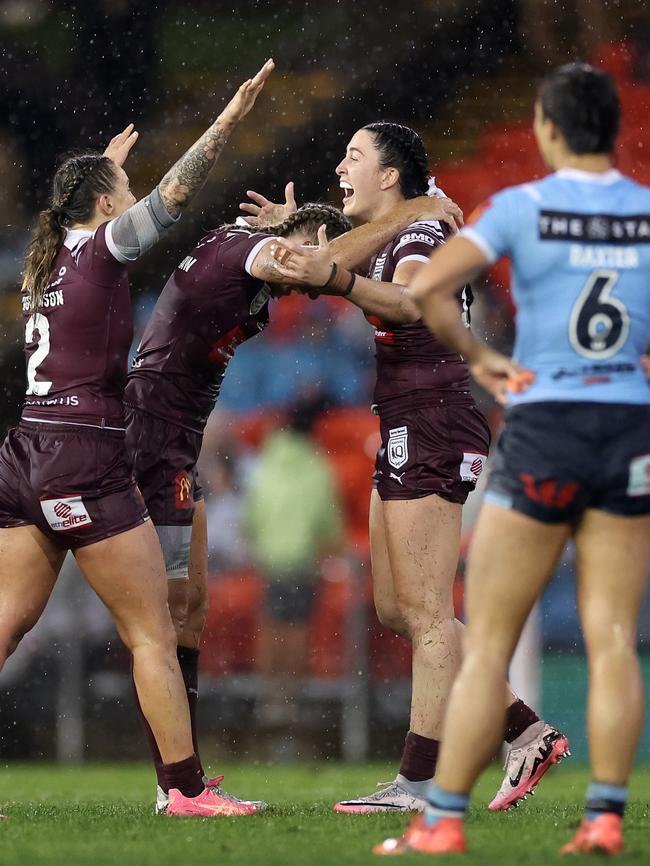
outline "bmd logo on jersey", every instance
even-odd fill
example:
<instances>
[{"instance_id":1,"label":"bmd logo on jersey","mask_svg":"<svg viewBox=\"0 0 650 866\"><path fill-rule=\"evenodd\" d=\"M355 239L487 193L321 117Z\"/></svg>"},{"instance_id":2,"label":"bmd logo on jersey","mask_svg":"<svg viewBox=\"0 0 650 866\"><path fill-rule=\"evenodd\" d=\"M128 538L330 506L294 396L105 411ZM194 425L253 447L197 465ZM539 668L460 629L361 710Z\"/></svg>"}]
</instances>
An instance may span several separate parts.
<instances>
[{"instance_id":1,"label":"bmd logo on jersey","mask_svg":"<svg viewBox=\"0 0 650 866\"><path fill-rule=\"evenodd\" d=\"M401 468L408 460L408 431L406 426L389 430L389 437L387 445L387 456L389 464L396 469Z\"/></svg>"},{"instance_id":2,"label":"bmd logo on jersey","mask_svg":"<svg viewBox=\"0 0 650 866\"><path fill-rule=\"evenodd\" d=\"M177 509L185 509L193 507L194 503L192 495L192 479L187 471L182 470L177 473L175 480L175 504Z\"/></svg>"},{"instance_id":3,"label":"bmd logo on jersey","mask_svg":"<svg viewBox=\"0 0 650 866\"><path fill-rule=\"evenodd\" d=\"M51 529L55 531L68 531L93 523L84 504L81 495L41 501L41 507L44 515Z\"/></svg>"}]
</instances>

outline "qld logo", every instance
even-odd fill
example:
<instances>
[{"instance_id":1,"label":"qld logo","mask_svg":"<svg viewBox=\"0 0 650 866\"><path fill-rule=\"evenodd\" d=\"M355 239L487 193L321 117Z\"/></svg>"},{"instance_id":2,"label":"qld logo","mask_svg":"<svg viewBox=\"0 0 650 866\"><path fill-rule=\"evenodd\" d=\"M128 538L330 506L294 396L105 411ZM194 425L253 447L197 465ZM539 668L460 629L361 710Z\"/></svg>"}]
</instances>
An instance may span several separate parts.
<instances>
[{"instance_id":1,"label":"qld logo","mask_svg":"<svg viewBox=\"0 0 650 866\"><path fill-rule=\"evenodd\" d=\"M400 469L408 460L408 431L406 426L389 430L389 437L387 445L387 455L389 464L396 469Z\"/></svg>"},{"instance_id":2,"label":"qld logo","mask_svg":"<svg viewBox=\"0 0 650 866\"><path fill-rule=\"evenodd\" d=\"M93 523L84 504L81 496L73 496L41 501L41 507L44 515L51 529L55 531L69 531Z\"/></svg>"}]
</instances>

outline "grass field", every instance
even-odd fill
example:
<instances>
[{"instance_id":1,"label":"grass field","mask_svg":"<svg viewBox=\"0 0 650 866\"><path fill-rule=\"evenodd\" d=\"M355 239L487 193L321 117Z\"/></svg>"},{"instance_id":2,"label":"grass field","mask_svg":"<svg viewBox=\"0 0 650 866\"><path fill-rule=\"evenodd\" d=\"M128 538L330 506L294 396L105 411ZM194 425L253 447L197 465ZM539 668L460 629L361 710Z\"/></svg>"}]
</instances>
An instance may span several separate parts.
<instances>
[{"instance_id":1,"label":"grass field","mask_svg":"<svg viewBox=\"0 0 650 866\"><path fill-rule=\"evenodd\" d=\"M171 864L194 866L229 864L275 866L368 864L379 861L369 853L372 845L386 836L398 834L407 822L403 816L344 816L331 813L331 804L339 798L369 792L378 780L390 778L395 771L381 765L347 766L338 764L259 766L250 764L226 767L226 787L244 796L266 798L274 807L263 815L234 819L174 819L153 816L151 771L142 765L97 765L69 769L42 764L14 765L2 769L1 809L12 817L0 823L0 866L82 866L165 866ZM586 769L566 761L547 776L534 798L512 813L492 815L483 806L501 779L496 768L485 775L476 793L468 824L470 854L464 859L468 864L533 865L560 862L557 850L572 835L581 815L582 797L589 778ZM621 860L637 864L650 863L650 834L648 826L648 802L650 798L650 767L635 772L626 824L627 852ZM440 857L437 863L458 862L458 857ZM406 861L424 861L422 855L410 855Z\"/></svg>"}]
</instances>

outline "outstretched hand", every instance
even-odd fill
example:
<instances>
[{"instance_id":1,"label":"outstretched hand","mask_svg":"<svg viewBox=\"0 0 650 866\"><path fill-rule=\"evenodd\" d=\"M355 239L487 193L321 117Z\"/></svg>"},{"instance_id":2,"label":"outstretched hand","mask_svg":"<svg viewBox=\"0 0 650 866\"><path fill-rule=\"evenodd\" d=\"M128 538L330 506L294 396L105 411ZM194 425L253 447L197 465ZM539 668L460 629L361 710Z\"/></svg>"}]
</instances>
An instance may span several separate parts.
<instances>
[{"instance_id":1,"label":"outstretched hand","mask_svg":"<svg viewBox=\"0 0 650 866\"><path fill-rule=\"evenodd\" d=\"M275 68L275 62L269 58L253 78L246 81L242 84L220 115L220 121L225 124L236 125L249 113L255 103L257 97L263 88L267 80Z\"/></svg>"},{"instance_id":2,"label":"outstretched hand","mask_svg":"<svg viewBox=\"0 0 650 866\"><path fill-rule=\"evenodd\" d=\"M134 128L134 124L130 123L123 131L112 138L105 150L103 155L111 159L117 166L122 166L126 160L130 151L137 141L139 134Z\"/></svg>"},{"instance_id":3,"label":"outstretched hand","mask_svg":"<svg viewBox=\"0 0 650 866\"><path fill-rule=\"evenodd\" d=\"M468 365L470 372L476 381L496 399L502 405L506 403L510 393L522 393L534 382L535 376L533 372L526 369L509 358L481 343L480 348Z\"/></svg>"},{"instance_id":4,"label":"outstretched hand","mask_svg":"<svg viewBox=\"0 0 650 866\"><path fill-rule=\"evenodd\" d=\"M331 275L333 262L329 243L326 234L326 228L323 224L318 231L318 246L306 246L295 240L287 239L279 239L270 245L270 253L274 260L274 268L279 276L285 278L292 283L317 289L317 292L308 292L312 296L319 294L338 294L338 292L328 292L325 286Z\"/></svg>"},{"instance_id":5,"label":"outstretched hand","mask_svg":"<svg viewBox=\"0 0 650 866\"><path fill-rule=\"evenodd\" d=\"M280 224L298 210L294 192L294 184L292 180L286 184L285 191L285 203L281 204L272 202L264 196L252 190L247 190L246 194L254 203L244 202L240 204L240 210L251 215L244 218L249 225L258 228Z\"/></svg>"}]
</instances>

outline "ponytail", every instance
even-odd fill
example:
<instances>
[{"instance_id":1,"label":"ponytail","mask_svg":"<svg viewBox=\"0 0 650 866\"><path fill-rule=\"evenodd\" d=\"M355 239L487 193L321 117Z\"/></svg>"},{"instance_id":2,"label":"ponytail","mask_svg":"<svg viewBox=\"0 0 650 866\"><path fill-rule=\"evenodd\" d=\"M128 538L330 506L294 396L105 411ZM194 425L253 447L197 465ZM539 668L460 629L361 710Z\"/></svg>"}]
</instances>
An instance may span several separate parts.
<instances>
[{"instance_id":1,"label":"ponytail","mask_svg":"<svg viewBox=\"0 0 650 866\"><path fill-rule=\"evenodd\" d=\"M30 309L34 313L41 306L46 287L50 279L55 260L63 244L65 236L65 230L61 225L59 213L51 207L39 213L39 220L25 257L25 267L22 288L29 296Z\"/></svg>"},{"instance_id":2,"label":"ponytail","mask_svg":"<svg viewBox=\"0 0 650 866\"><path fill-rule=\"evenodd\" d=\"M40 213L39 220L26 253L22 290L28 294L31 312L36 312L42 303L46 287L50 281L55 260L63 245L67 226L86 222L92 218L96 202L99 196L113 191L116 183L115 165L108 157L93 152L69 156L61 164L54 175L51 206Z\"/></svg>"}]
</instances>

